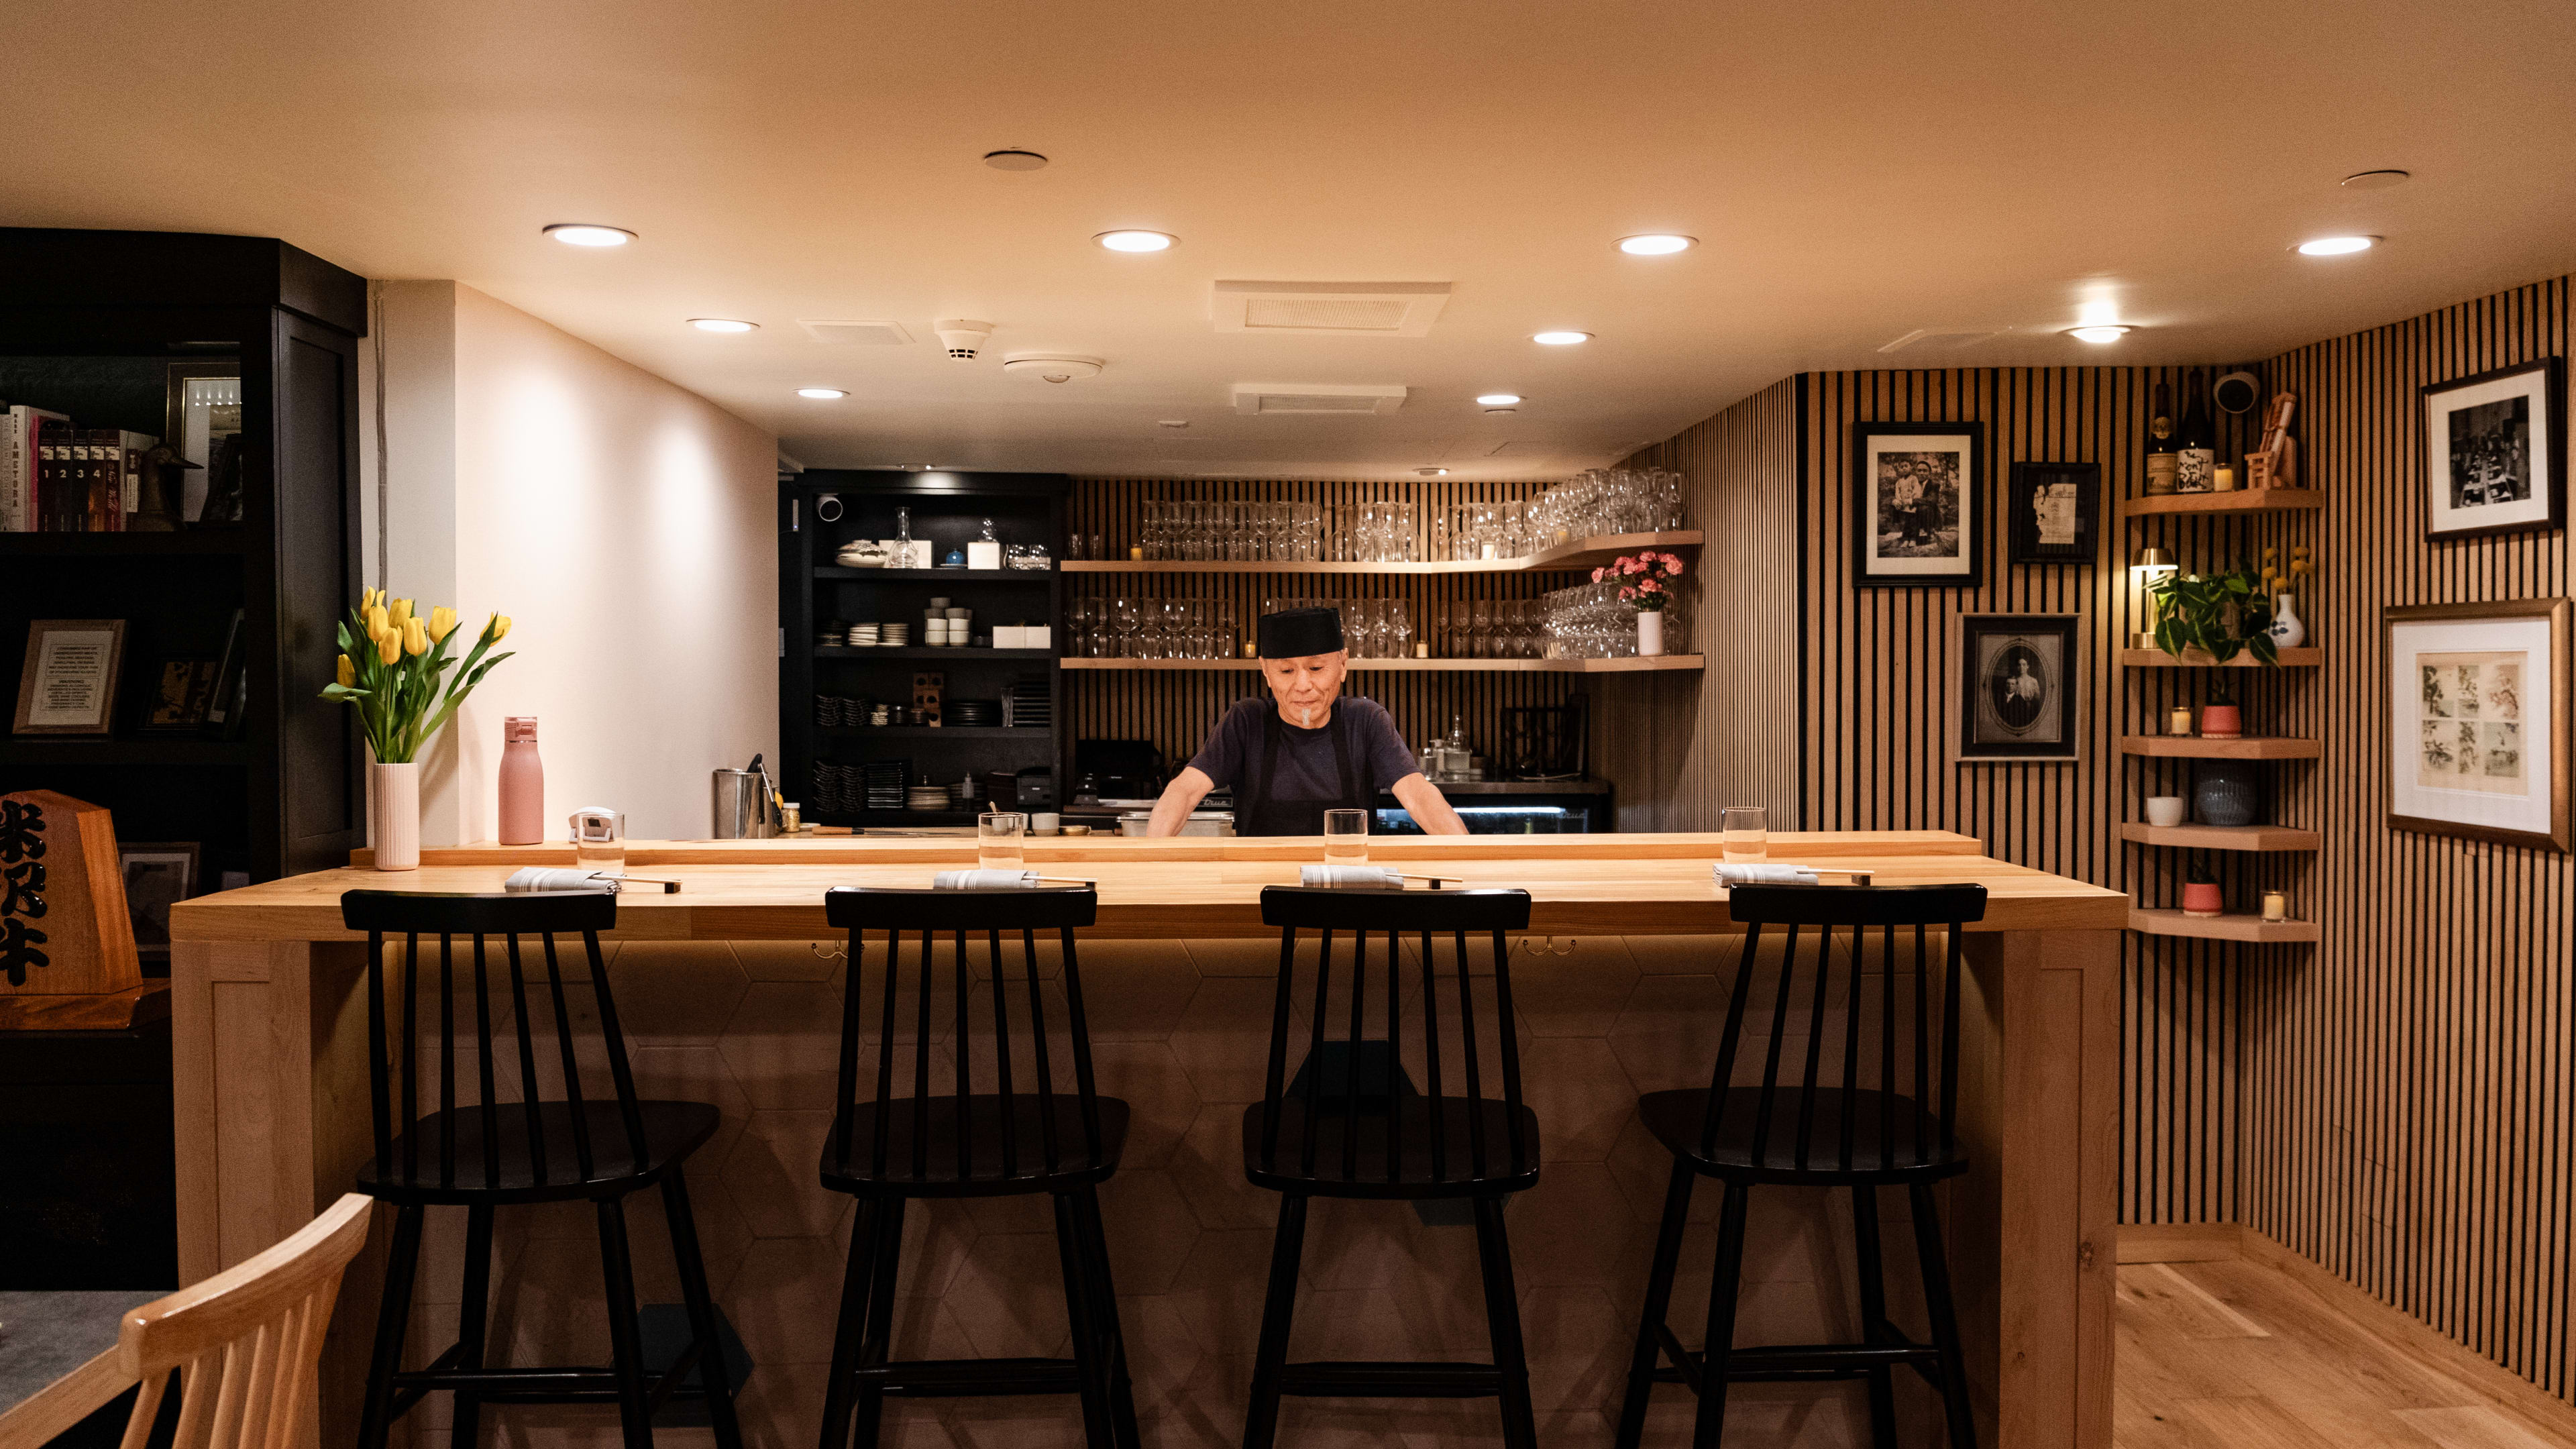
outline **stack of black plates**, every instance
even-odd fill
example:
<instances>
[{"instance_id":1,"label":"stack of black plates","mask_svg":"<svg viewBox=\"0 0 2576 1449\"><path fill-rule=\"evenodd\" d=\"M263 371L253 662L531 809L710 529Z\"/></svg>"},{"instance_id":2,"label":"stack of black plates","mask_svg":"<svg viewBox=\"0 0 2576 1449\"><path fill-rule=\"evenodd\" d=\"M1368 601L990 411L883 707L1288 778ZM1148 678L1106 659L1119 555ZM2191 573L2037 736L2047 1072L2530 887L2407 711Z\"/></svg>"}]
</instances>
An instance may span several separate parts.
<instances>
[{"instance_id":1,"label":"stack of black plates","mask_svg":"<svg viewBox=\"0 0 2576 1449\"><path fill-rule=\"evenodd\" d=\"M850 806L845 787L846 767L817 762L813 768L813 780L805 807L818 815L846 813Z\"/></svg>"},{"instance_id":2,"label":"stack of black plates","mask_svg":"<svg viewBox=\"0 0 2576 1449\"><path fill-rule=\"evenodd\" d=\"M1052 723L1052 695L1049 685L1043 681L1019 681L1005 687L1000 724L1016 728L1049 728Z\"/></svg>"},{"instance_id":3,"label":"stack of black plates","mask_svg":"<svg viewBox=\"0 0 2576 1449\"><path fill-rule=\"evenodd\" d=\"M909 770L909 760L882 760L871 762L860 768L863 778L864 808L871 810L900 810L906 807L906 787Z\"/></svg>"},{"instance_id":4,"label":"stack of black plates","mask_svg":"<svg viewBox=\"0 0 2576 1449\"><path fill-rule=\"evenodd\" d=\"M1002 706L998 700L973 700L959 699L946 702L943 712L944 724L954 727L997 727L1002 721Z\"/></svg>"}]
</instances>

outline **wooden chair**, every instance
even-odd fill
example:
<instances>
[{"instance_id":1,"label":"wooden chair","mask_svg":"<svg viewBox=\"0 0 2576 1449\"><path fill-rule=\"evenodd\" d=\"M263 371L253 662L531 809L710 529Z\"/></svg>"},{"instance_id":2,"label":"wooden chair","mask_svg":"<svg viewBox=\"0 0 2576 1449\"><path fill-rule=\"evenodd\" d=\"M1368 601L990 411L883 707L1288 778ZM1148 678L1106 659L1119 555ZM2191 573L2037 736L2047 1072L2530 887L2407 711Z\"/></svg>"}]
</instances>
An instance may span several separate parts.
<instances>
[{"instance_id":1,"label":"wooden chair","mask_svg":"<svg viewBox=\"0 0 2576 1449\"><path fill-rule=\"evenodd\" d=\"M1091 1449L1134 1449L1140 1438L1096 1191L1118 1168L1130 1120L1128 1103L1096 1091L1074 932L1096 920L1097 896L1090 888L982 891L841 888L826 893L827 920L849 936L835 1119L819 1162L822 1186L858 1197L820 1438L822 1449L844 1448L873 1449L879 1438L883 1397L1078 1393ZM911 1198L1051 1195L1071 1329L1073 1359L888 1360L904 1216ZM1060 945L1061 1032L1052 1031L1036 943L1042 930ZM948 937L951 988L942 1002L933 961L940 936ZM990 980L978 987L969 968L969 935L985 948ZM882 933L873 973L867 951L871 932ZM1017 936L1017 952L1005 952L1005 932Z\"/></svg>"},{"instance_id":2,"label":"wooden chair","mask_svg":"<svg viewBox=\"0 0 2576 1449\"><path fill-rule=\"evenodd\" d=\"M365 1244L373 1200L355 1193L345 1195L302 1229L243 1263L125 1315L117 1350L122 1372L142 1385L122 1441L123 1449L145 1449L175 1370L182 1397L172 1449L286 1449L301 1441L304 1417L316 1394L317 1366L343 1272Z\"/></svg>"},{"instance_id":3,"label":"wooden chair","mask_svg":"<svg viewBox=\"0 0 2576 1449\"><path fill-rule=\"evenodd\" d=\"M1531 898L1519 890L1371 891L1269 887L1261 895L1264 922L1281 929L1281 954L1263 1101L1245 1110L1242 1126L1245 1169L1251 1183L1283 1194L1244 1435L1245 1449L1271 1449L1282 1395L1354 1397L1498 1397L1507 1449L1533 1449L1535 1425L1503 1212L1506 1197L1537 1182L1541 1154L1536 1115L1524 1104L1505 933L1527 927ZM1317 1196L1409 1201L1466 1198L1473 1206L1493 1362L1286 1362L1309 1198ZM1300 930L1321 932L1301 1068L1292 1079L1286 1066L1296 1006L1297 942ZM1469 935L1491 959L1493 1060L1487 1077ZM1419 991L1408 1006L1399 936L1420 941ZM1402 1061L1409 1017L1418 1017L1420 1088L1406 1080ZM1349 933L1348 983L1336 1001L1336 933ZM1371 992L1383 993L1382 1036L1366 1035ZM1447 938L1451 971L1443 981L1435 939ZM1370 979L1371 941L1379 942L1380 981Z\"/></svg>"},{"instance_id":4,"label":"wooden chair","mask_svg":"<svg viewBox=\"0 0 2576 1449\"><path fill-rule=\"evenodd\" d=\"M1874 1446L1895 1442L1891 1369L1911 1366L1942 1396L1951 1449L1973 1449L1975 1432L1963 1370L1955 1306L1931 1186L1971 1165L1955 1139L1962 925L1984 916L1983 886L1851 887L1742 885L1730 889L1732 919L1749 925L1709 1088L1646 1093L1639 1115L1675 1158L1615 1443L1621 1449L1639 1445L1653 1382L1685 1382L1699 1395L1693 1442L1700 1449L1720 1444L1729 1382L1866 1378ZM1732 1344L1750 1195L1755 1185L1848 1186L1852 1195L1863 1343L1737 1348ZM1686 1352L1665 1322L1694 1183L1705 1175L1724 1184L1704 1349ZM1933 1343L1916 1343L1887 1321L1877 1194L1882 1185L1907 1188ZM1738 1086L1736 1067L1757 975L1771 979L1768 1028L1756 1084ZM1947 931L1935 1050L1927 930ZM1788 930L1776 971L1756 960L1766 925ZM1900 928L1911 928L1911 987L1900 986ZM1836 971L1835 931L1848 930L1849 953ZM1875 930L1879 974L1862 971ZM1801 933L1808 928L1811 961L1801 963ZM1829 1039L1839 1041L1838 1063L1825 1056Z\"/></svg>"},{"instance_id":5,"label":"wooden chair","mask_svg":"<svg viewBox=\"0 0 2576 1449\"><path fill-rule=\"evenodd\" d=\"M392 1422L430 1391L453 1392L455 1449L474 1449L483 1403L615 1402L626 1449L650 1449L652 1412L697 1368L718 1449L740 1449L728 1371L680 1165L721 1123L713 1104L638 1098L597 934L615 926L616 897L610 893L488 894L352 891L341 897L346 926L367 933L367 999L374 1159L359 1171L358 1191L396 1205L398 1212L358 1441L361 1449L383 1449ZM491 1367L485 1363L494 1218L497 1206L575 1200L596 1204L612 1361L609 1367ZM661 1192L693 1341L658 1378L645 1371L623 1206L626 1196L650 1186ZM427 1206L463 1205L468 1213L458 1340L422 1370L403 1372L401 1363ZM575 1006L585 995L596 1016L613 1090L604 1099L586 1095L576 1057ZM555 937L578 934L588 980L568 979ZM422 981L432 973L437 1055L425 1063ZM399 982L389 989L385 940L396 933L404 940ZM459 1023L459 965L470 971L471 1020ZM436 1107L419 1111L423 1067L435 1071ZM521 937L541 943L542 974L532 981ZM460 1108L456 1081L471 1072L478 1100ZM510 1013L512 1034L495 1044L495 1006ZM504 1101L499 1073L515 1074L517 1101ZM546 1005L544 1032L532 1023L531 1000ZM557 1096L542 1091L546 1067L557 1075ZM470 960L459 963L457 937L470 938ZM436 951L424 957L422 938L435 937Z\"/></svg>"}]
</instances>

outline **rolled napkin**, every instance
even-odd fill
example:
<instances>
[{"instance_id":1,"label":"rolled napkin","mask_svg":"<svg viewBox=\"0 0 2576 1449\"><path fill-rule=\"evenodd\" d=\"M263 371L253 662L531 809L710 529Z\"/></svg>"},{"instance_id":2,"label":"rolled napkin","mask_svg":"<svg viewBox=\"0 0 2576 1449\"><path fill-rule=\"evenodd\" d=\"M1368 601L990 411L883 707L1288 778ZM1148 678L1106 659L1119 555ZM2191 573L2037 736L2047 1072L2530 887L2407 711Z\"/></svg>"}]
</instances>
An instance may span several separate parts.
<instances>
[{"instance_id":1,"label":"rolled napkin","mask_svg":"<svg viewBox=\"0 0 2576 1449\"><path fill-rule=\"evenodd\" d=\"M619 881L596 873L573 869L528 867L518 870L504 881L504 891L514 893L561 892L618 893Z\"/></svg>"},{"instance_id":2,"label":"rolled napkin","mask_svg":"<svg viewBox=\"0 0 2576 1449\"><path fill-rule=\"evenodd\" d=\"M1396 870L1378 867L1325 864L1307 864L1300 867L1300 886L1328 888L1390 889L1399 890L1403 888L1403 875Z\"/></svg>"},{"instance_id":3,"label":"rolled napkin","mask_svg":"<svg viewBox=\"0 0 2576 1449\"><path fill-rule=\"evenodd\" d=\"M989 869L939 871L934 875L933 890L964 891L1034 889L1039 887L1041 878L1037 872Z\"/></svg>"},{"instance_id":4,"label":"rolled napkin","mask_svg":"<svg viewBox=\"0 0 2576 1449\"><path fill-rule=\"evenodd\" d=\"M1819 875L1808 867L1791 864L1731 864L1719 863L1712 866L1717 885L1728 886L1743 884L1819 884Z\"/></svg>"}]
</instances>

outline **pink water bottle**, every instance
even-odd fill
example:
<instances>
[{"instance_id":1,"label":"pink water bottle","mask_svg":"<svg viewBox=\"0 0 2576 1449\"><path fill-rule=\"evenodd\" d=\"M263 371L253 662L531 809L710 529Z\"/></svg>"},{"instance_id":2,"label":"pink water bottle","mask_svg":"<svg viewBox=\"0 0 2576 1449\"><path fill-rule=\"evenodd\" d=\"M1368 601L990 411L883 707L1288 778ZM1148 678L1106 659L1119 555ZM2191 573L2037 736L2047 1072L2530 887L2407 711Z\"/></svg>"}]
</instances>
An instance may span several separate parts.
<instances>
[{"instance_id":1,"label":"pink water bottle","mask_svg":"<svg viewBox=\"0 0 2576 1449\"><path fill-rule=\"evenodd\" d=\"M505 845L528 845L540 843L543 837L544 787L537 742L537 720L534 716L505 718L504 749L498 772L499 842Z\"/></svg>"}]
</instances>

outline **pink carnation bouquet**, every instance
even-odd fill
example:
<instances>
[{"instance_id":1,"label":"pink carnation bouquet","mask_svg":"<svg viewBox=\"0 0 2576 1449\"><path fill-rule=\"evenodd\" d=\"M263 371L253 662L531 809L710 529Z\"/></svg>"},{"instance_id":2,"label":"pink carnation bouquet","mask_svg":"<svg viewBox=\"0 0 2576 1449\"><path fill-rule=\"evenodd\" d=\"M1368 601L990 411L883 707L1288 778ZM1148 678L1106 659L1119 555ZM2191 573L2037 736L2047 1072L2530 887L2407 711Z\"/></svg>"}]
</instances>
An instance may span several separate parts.
<instances>
[{"instance_id":1,"label":"pink carnation bouquet","mask_svg":"<svg viewBox=\"0 0 2576 1449\"><path fill-rule=\"evenodd\" d=\"M1659 613L1666 608L1670 598L1667 581L1681 576L1685 570L1684 562L1672 553L1648 550L1624 556L1592 571L1592 582L1617 582L1620 586L1620 598L1639 613Z\"/></svg>"}]
</instances>

